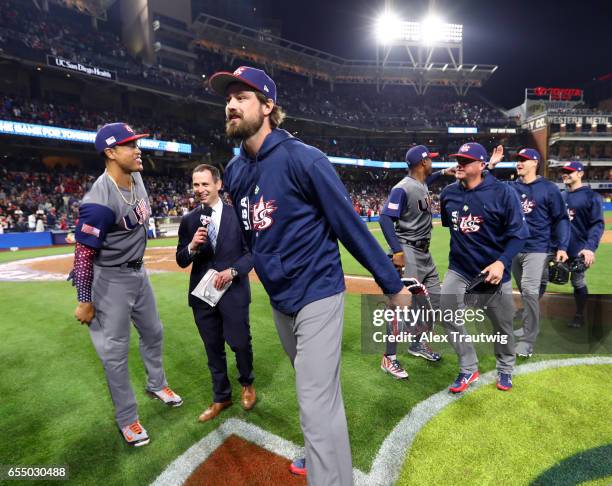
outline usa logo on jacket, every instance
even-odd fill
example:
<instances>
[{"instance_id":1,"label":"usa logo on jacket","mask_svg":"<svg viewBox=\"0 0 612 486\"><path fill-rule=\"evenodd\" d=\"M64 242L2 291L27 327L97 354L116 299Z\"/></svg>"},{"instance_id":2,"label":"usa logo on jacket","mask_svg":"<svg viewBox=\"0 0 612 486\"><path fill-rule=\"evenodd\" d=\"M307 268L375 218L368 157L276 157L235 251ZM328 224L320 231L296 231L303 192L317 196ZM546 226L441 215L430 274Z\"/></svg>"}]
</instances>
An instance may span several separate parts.
<instances>
[{"instance_id":1,"label":"usa logo on jacket","mask_svg":"<svg viewBox=\"0 0 612 486\"><path fill-rule=\"evenodd\" d=\"M271 216L277 209L274 200L268 201L264 201L263 194L257 203L252 206L252 215L253 229L257 231L261 231L270 227L274 222Z\"/></svg>"},{"instance_id":2,"label":"usa logo on jacket","mask_svg":"<svg viewBox=\"0 0 612 486\"><path fill-rule=\"evenodd\" d=\"M481 229L481 225L485 220L480 216L474 216L473 217L471 213L467 216L462 216L460 221L459 228L462 233L472 233L477 232Z\"/></svg>"}]
</instances>

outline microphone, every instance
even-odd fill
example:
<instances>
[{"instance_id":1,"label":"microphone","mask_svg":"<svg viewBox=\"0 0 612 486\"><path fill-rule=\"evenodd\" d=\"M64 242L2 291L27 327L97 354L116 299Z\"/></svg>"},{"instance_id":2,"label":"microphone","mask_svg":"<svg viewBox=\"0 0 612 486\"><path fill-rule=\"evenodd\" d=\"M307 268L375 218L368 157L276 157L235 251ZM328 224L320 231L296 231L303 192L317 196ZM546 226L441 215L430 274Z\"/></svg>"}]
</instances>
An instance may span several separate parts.
<instances>
[{"instance_id":1,"label":"microphone","mask_svg":"<svg viewBox=\"0 0 612 486\"><path fill-rule=\"evenodd\" d=\"M201 226L207 228L212 219L212 208L207 206L201 205L201 209L200 220Z\"/></svg>"}]
</instances>

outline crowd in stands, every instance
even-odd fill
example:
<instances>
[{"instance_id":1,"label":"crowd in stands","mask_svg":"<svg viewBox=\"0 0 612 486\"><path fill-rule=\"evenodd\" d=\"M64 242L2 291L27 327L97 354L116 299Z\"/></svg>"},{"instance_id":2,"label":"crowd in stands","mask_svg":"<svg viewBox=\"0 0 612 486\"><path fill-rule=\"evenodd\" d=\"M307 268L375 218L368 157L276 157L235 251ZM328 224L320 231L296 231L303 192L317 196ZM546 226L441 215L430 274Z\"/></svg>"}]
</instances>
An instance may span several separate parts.
<instances>
[{"instance_id":1,"label":"crowd in stands","mask_svg":"<svg viewBox=\"0 0 612 486\"><path fill-rule=\"evenodd\" d=\"M37 165L35 170L10 170L4 167L0 169L0 232L21 231L68 230L74 227L80 201L100 173L89 173L69 168L48 170ZM379 215L391 189L406 173L402 170L385 170L350 167L335 165L336 169L348 192L356 212L365 217ZM171 217L180 216L197 206L190 185L190 172L179 171L170 175L144 174L144 181L148 191L153 217ZM584 179L590 181L612 180L612 170L608 168L590 168ZM453 181L449 178L443 178L430 188L434 213L439 210L439 194L445 185ZM603 195L605 202L611 202L612 194L607 193Z\"/></svg>"},{"instance_id":2,"label":"crowd in stands","mask_svg":"<svg viewBox=\"0 0 612 486\"><path fill-rule=\"evenodd\" d=\"M146 65L131 56L116 33L100 22L98 29L92 29L90 17L50 4L50 12L38 10L33 3L10 0L0 0L0 51L26 57L34 55L43 63L47 54L116 71L119 79L160 88L183 96L210 98L220 101L203 82L202 73L207 80L213 72L223 69L232 70L242 64L254 63L236 58L232 66L228 66L221 54L200 50L197 66L198 75L156 65ZM389 86L379 94L373 85L338 85L334 91L327 83L317 81L311 86L305 77L283 72L275 72L274 77L278 86L278 101L291 116L333 123L383 129L442 128L449 126L507 125L514 123L505 117L501 111L482 102L471 100L460 100L437 92L429 96L418 97L407 87Z\"/></svg>"}]
</instances>

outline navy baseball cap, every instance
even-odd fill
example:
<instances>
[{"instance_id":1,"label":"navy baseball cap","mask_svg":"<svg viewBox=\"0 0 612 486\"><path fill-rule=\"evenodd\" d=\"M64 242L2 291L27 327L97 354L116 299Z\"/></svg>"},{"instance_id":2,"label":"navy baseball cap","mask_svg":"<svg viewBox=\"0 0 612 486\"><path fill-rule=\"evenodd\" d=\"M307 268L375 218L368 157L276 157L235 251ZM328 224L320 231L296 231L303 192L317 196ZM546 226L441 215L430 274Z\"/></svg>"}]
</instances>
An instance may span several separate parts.
<instances>
[{"instance_id":1,"label":"navy baseball cap","mask_svg":"<svg viewBox=\"0 0 612 486\"><path fill-rule=\"evenodd\" d=\"M245 66L241 66L232 73L223 71L215 73L210 79L209 83L212 89L218 94L225 96L227 87L232 83L243 83L260 92L276 103L276 86L274 81L262 70L256 68Z\"/></svg>"},{"instance_id":2,"label":"navy baseball cap","mask_svg":"<svg viewBox=\"0 0 612 486\"><path fill-rule=\"evenodd\" d=\"M535 160L539 163L541 161L541 157L538 151L534 149L528 148L523 148L517 153L516 157L520 159L527 160Z\"/></svg>"},{"instance_id":3,"label":"navy baseball cap","mask_svg":"<svg viewBox=\"0 0 612 486\"><path fill-rule=\"evenodd\" d=\"M584 170L583 166L580 162L576 161L566 162L562 167L562 171L571 172L578 171L582 171Z\"/></svg>"},{"instance_id":4,"label":"navy baseball cap","mask_svg":"<svg viewBox=\"0 0 612 486\"><path fill-rule=\"evenodd\" d=\"M103 153L105 148L111 148L117 145L121 145L141 138L148 137L150 134L137 134L128 124L121 122L105 124L103 127L98 130L95 139L95 148L98 153Z\"/></svg>"},{"instance_id":5,"label":"navy baseball cap","mask_svg":"<svg viewBox=\"0 0 612 486\"><path fill-rule=\"evenodd\" d=\"M419 163L426 158L433 158L438 156L440 154L433 152L429 152L426 146L422 145L418 145L409 149L406 154L405 159L408 165L414 165Z\"/></svg>"},{"instance_id":6,"label":"navy baseball cap","mask_svg":"<svg viewBox=\"0 0 612 486\"><path fill-rule=\"evenodd\" d=\"M462 145L457 153L449 155L449 157L454 157L468 159L471 161L475 161L486 162L488 155L486 150L481 144L473 142L469 142Z\"/></svg>"}]
</instances>

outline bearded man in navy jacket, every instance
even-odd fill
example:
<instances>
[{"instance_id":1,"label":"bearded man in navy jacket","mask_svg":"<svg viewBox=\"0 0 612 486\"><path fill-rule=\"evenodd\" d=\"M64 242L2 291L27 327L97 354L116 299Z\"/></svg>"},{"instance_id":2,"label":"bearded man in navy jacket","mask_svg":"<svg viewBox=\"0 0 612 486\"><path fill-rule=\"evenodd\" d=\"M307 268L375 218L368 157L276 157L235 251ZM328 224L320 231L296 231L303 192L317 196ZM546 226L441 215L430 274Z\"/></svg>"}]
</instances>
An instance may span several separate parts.
<instances>
[{"instance_id":1,"label":"bearded man in navy jacket","mask_svg":"<svg viewBox=\"0 0 612 486\"><path fill-rule=\"evenodd\" d=\"M391 261L354 210L349 196L327 157L319 150L300 141L278 127L285 116L276 102L276 84L264 71L244 66L232 72L215 73L210 80L211 88L226 99L226 134L242 141L240 152L227 166L224 181L249 240L256 271L270 298L276 327L283 346L295 369L297 395L300 408L300 419L305 441L306 458L295 461L290 468L296 474L307 474L309 483L324 486L354 484L346 418L340 385L340 363L345 287L338 244L338 238L353 256L372 273L377 283L390 298L392 306L409 306L411 299Z\"/></svg>"}]
</instances>

